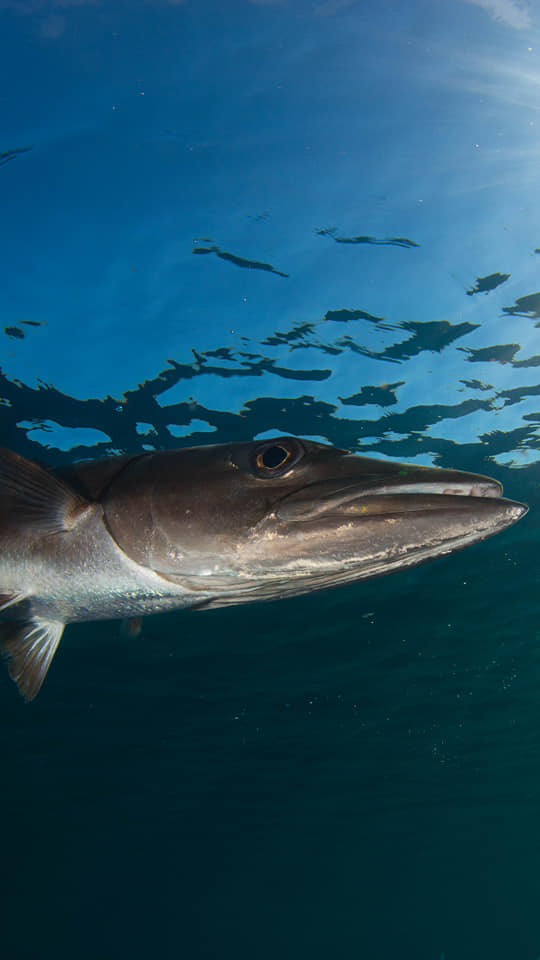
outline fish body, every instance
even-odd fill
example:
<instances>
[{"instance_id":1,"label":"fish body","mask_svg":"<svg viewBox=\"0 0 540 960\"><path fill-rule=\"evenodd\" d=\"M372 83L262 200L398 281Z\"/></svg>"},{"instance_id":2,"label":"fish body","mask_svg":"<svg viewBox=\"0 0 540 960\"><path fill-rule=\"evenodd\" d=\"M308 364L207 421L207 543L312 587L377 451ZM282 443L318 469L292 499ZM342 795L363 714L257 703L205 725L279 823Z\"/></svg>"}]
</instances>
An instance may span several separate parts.
<instances>
[{"instance_id":1,"label":"fish body","mask_svg":"<svg viewBox=\"0 0 540 960\"><path fill-rule=\"evenodd\" d=\"M26 700L38 693L66 623L118 618L132 621L131 634L142 615L189 607L202 608L295 595L408 567L462 548L506 528L526 512L526 506L503 498L499 483L480 475L360 457L326 445L289 436L269 440L195 447L76 464L54 473L8 450L0 451L0 645L12 676Z\"/></svg>"}]
</instances>

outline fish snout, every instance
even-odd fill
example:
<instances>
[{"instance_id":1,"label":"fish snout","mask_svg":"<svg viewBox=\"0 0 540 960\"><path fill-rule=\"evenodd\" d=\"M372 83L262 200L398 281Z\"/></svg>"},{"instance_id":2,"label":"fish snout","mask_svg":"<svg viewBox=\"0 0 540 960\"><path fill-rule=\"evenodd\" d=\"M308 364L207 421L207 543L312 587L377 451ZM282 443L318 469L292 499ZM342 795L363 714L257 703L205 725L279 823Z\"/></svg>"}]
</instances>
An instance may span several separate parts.
<instances>
[{"instance_id":1,"label":"fish snout","mask_svg":"<svg viewBox=\"0 0 540 960\"><path fill-rule=\"evenodd\" d=\"M483 475L439 468L421 467L390 463L386 461L369 461L351 456L347 458L353 467L355 458L360 469L354 474L309 485L285 497L276 507L276 516L283 521L306 521L333 516L353 518L399 515L440 512L455 516L457 512L465 514L472 520L474 516L503 520L504 526L514 522L527 512L527 505L503 498L503 488L499 482Z\"/></svg>"}]
</instances>

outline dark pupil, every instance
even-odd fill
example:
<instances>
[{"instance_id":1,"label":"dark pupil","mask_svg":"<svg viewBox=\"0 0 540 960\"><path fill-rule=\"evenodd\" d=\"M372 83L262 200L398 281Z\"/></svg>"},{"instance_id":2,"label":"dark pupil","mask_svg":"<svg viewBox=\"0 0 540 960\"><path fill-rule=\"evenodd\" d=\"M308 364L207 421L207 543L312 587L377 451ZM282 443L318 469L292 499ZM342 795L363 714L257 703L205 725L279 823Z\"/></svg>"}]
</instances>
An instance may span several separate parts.
<instances>
[{"instance_id":1,"label":"dark pupil","mask_svg":"<svg viewBox=\"0 0 540 960\"><path fill-rule=\"evenodd\" d=\"M284 463L288 455L287 451L278 445L267 448L262 455L262 462L266 468L272 469L277 467Z\"/></svg>"}]
</instances>

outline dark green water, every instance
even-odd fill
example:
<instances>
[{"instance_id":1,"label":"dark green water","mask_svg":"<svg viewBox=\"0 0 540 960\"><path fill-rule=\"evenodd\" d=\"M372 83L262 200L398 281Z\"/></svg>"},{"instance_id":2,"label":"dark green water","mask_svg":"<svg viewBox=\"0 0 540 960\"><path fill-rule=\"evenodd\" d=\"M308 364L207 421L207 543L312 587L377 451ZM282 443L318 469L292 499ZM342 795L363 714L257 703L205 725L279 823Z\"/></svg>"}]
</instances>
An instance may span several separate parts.
<instances>
[{"instance_id":1,"label":"dark green water","mask_svg":"<svg viewBox=\"0 0 540 960\"><path fill-rule=\"evenodd\" d=\"M147 620L141 639L124 640L113 623L70 628L38 701L25 706L5 678L1 690L3 778L3 956L220 958L337 957L426 960L533 959L539 955L538 880L540 869L540 659L534 521L531 515L515 529L453 557L404 574L300 599L199 614L180 614Z\"/></svg>"}]
</instances>

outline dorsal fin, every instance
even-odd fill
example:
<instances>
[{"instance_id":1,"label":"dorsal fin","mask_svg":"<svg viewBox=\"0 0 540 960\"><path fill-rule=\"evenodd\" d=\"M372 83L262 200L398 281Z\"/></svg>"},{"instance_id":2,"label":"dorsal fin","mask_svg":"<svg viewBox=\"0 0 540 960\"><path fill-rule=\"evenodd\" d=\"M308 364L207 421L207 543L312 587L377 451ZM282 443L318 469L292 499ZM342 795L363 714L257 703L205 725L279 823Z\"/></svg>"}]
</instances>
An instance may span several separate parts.
<instances>
[{"instance_id":1,"label":"dorsal fin","mask_svg":"<svg viewBox=\"0 0 540 960\"><path fill-rule=\"evenodd\" d=\"M22 696L28 701L34 699L41 687L63 632L64 623L35 618L27 621L8 621L0 624L0 650L7 661L10 676L15 681Z\"/></svg>"},{"instance_id":2,"label":"dorsal fin","mask_svg":"<svg viewBox=\"0 0 540 960\"><path fill-rule=\"evenodd\" d=\"M3 522L9 525L26 526L30 527L34 533L42 534L71 530L89 504L87 500L77 494L64 482L34 462L4 448L0 448L0 516Z\"/></svg>"}]
</instances>

